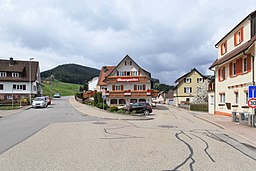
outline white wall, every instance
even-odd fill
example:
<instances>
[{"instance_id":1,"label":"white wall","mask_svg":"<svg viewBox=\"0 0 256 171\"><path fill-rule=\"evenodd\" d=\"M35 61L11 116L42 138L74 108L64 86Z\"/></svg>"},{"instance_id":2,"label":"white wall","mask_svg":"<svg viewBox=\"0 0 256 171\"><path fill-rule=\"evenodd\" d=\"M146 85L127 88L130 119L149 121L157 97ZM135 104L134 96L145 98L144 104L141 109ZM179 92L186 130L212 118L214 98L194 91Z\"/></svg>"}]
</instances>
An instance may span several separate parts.
<instances>
[{"instance_id":1,"label":"white wall","mask_svg":"<svg viewBox=\"0 0 256 171\"><path fill-rule=\"evenodd\" d=\"M88 89L93 91L96 90L97 90L97 85L99 77L94 77L91 81L87 82L89 83L88 88Z\"/></svg>"},{"instance_id":2,"label":"white wall","mask_svg":"<svg viewBox=\"0 0 256 171\"><path fill-rule=\"evenodd\" d=\"M15 93L22 94L29 94L30 92L30 86L29 82L0 82L0 84L3 84L3 90L0 90L0 93L3 94L10 94L14 93L15 95ZM26 90L16 90L18 89L14 90L11 88L13 88L13 84L20 85L26 85ZM37 94L37 91L36 82L33 82L32 85L32 89L31 93L33 94Z\"/></svg>"}]
</instances>

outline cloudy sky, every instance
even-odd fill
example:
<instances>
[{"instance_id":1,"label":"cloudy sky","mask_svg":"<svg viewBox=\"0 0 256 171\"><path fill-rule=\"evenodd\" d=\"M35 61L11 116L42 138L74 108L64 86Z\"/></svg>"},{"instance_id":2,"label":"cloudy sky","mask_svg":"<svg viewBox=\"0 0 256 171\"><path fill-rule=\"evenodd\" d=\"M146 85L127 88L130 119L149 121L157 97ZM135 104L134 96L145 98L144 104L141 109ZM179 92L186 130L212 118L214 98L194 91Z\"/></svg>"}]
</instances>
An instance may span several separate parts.
<instances>
[{"instance_id":1,"label":"cloudy sky","mask_svg":"<svg viewBox=\"0 0 256 171\"><path fill-rule=\"evenodd\" d=\"M0 0L0 59L9 59L9 57L21 60L27 60L31 57L40 62L41 72L50 69L62 64L75 63L99 69L104 65L117 65L127 53L143 68L149 71L154 78L159 78L162 83L173 85L176 79L187 72L192 68L196 68L205 75L210 73L208 69L217 56L217 52L214 46L220 39L251 12L256 10L256 5L255 0L151 0L42 0L38 1L34 0Z\"/></svg>"}]
</instances>

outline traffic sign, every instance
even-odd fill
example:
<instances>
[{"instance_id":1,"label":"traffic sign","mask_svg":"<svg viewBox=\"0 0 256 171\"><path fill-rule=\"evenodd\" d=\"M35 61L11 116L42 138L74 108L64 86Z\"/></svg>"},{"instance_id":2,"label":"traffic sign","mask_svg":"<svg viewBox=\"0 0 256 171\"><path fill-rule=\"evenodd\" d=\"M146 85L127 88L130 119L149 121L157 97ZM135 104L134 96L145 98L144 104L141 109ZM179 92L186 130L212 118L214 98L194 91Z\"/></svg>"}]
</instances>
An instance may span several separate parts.
<instances>
[{"instance_id":1,"label":"traffic sign","mask_svg":"<svg viewBox=\"0 0 256 171\"><path fill-rule=\"evenodd\" d=\"M256 98L250 98L248 101L248 106L251 108L256 108Z\"/></svg>"},{"instance_id":2,"label":"traffic sign","mask_svg":"<svg viewBox=\"0 0 256 171\"><path fill-rule=\"evenodd\" d=\"M102 98L105 99L106 99L106 95L102 95Z\"/></svg>"},{"instance_id":3,"label":"traffic sign","mask_svg":"<svg viewBox=\"0 0 256 171\"><path fill-rule=\"evenodd\" d=\"M252 86L252 85L248 87L248 96L249 100L251 98L256 98L256 86Z\"/></svg>"}]
</instances>

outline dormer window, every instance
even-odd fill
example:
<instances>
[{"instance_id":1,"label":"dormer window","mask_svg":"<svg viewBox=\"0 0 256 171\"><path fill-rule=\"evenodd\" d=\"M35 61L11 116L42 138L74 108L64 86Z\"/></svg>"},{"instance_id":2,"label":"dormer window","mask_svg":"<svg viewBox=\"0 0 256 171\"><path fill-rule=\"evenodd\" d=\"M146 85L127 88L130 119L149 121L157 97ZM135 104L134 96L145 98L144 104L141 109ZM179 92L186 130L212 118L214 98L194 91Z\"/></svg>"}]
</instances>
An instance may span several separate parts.
<instances>
[{"instance_id":1,"label":"dormer window","mask_svg":"<svg viewBox=\"0 0 256 171\"><path fill-rule=\"evenodd\" d=\"M12 73L12 77L20 77L20 74L18 73Z\"/></svg>"},{"instance_id":2,"label":"dormer window","mask_svg":"<svg viewBox=\"0 0 256 171\"><path fill-rule=\"evenodd\" d=\"M234 46L236 46L240 44L242 42L243 42L244 37L243 36L243 26L241 29L237 31L234 35Z\"/></svg>"},{"instance_id":3,"label":"dormer window","mask_svg":"<svg viewBox=\"0 0 256 171\"><path fill-rule=\"evenodd\" d=\"M0 77L6 77L7 75L7 73L5 72L0 72Z\"/></svg>"},{"instance_id":4,"label":"dormer window","mask_svg":"<svg viewBox=\"0 0 256 171\"><path fill-rule=\"evenodd\" d=\"M225 42L221 44L221 55L224 55L227 51L227 41L225 41Z\"/></svg>"},{"instance_id":5,"label":"dormer window","mask_svg":"<svg viewBox=\"0 0 256 171\"><path fill-rule=\"evenodd\" d=\"M202 78L197 78L197 83L203 83L204 79Z\"/></svg>"}]
</instances>

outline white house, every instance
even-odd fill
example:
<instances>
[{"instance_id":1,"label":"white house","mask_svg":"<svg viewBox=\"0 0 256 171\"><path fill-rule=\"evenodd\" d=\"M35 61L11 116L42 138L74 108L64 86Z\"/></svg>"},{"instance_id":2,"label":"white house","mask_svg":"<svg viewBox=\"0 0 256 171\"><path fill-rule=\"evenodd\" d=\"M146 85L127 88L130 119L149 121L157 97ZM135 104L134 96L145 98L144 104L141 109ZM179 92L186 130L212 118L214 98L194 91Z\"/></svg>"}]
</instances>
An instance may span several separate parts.
<instances>
[{"instance_id":1,"label":"white house","mask_svg":"<svg viewBox=\"0 0 256 171\"><path fill-rule=\"evenodd\" d=\"M214 110L214 114L225 115L229 116L234 112L247 112L252 113L252 109L249 108L247 103L248 101L248 86L255 84L255 64L254 60L256 52L256 46L255 42L256 38L256 10L246 17L231 30L215 45L218 51L218 56L216 60L209 68L215 72Z\"/></svg>"},{"instance_id":2,"label":"white house","mask_svg":"<svg viewBox=\"0 0 256 171\"><path fill-rule=\"evenodd\" d=\"M94 91L97 90L95 91L100 91L99 85L98 87L97 84L99 79L98 75L97 77L93 77L89 82L88 80L88 90Z\"/></svg>"},{"instance_id":3,"label":"white house","mask_svg":"<svg viewBox=\"0 0 256 171\"><path fill-rule=\"evenodd\" d=\"M25 97L29 98L31 93L32 98L33 97L43 94L42 93L41 82L40 71L39 62L35 61L19 61L15 60L11 57L10 60L5 60L1 59L0 62L0 103L3 102L11 100L18 101L22 98L26 98Z\"/></svg>"}]
</instances>

